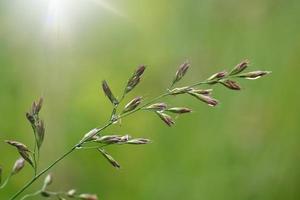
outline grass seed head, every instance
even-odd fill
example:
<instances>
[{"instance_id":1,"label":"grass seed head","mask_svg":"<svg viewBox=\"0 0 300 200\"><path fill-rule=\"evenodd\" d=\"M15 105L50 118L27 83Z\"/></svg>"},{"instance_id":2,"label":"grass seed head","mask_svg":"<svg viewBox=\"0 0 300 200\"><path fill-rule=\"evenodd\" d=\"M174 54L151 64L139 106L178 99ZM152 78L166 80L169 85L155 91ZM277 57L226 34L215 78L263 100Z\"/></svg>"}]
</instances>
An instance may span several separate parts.
<instances>
[{"instance_id":1,"label":"grass seed head","mask_svg":"<svg viewBox=\"0 0 300 200\"><path fill-rule=\"evenodd\" d=\"M190 66L190 65L187 61L185 62L179 66L178 70L176 72L172 85L174 85L174 84L182 79L188 70Z\"/></svg>"},{"instance_id":2,"label":"grass seed head","mask_svg":"<svg viewBox=\"0 0 300 200\"><path fill-rule=\"evenodd\" d=\"M175 88L169 91L170 95L173 95L184 94L192 90L193 90L193 88L187 87L183 87L179 88Z\"/></svg>"},{"instance_id":3,"label":"grass seed head","mask_svg":"<svg viewBox=\"0 0 300 200\"><path fill-rule=\"evenodd\" d=\"M96 140L94 141L96 142L106 144L118 144L127 142L130 138L131 140L131 136L127 135L122 136L120 135L107 135L100 137Z\"/></svg>"},{"instance_id":4,"label":"grass seed head","mask_svg":"<svg viewBox=\"0 0 300 200\"><path fill-rule=\"evenodd\" d=\"M230 75L235 75L240 73L245 70L248 66L249 65L249 61L247 60L245 60L235 66L232 70L231 69Z\"/></svg>"},{"instance_id":5,"label":"grass seed head","mask_svg":"<svg viewBox=\"0 0 300 200\"><path fill-rule=\"evenodd\" d=\"M175 123L172 118L172 117L162 112L157 111L156 113L160 118L160 119L166 123L167 125L171 127L171 126L175 124Z\"/></svg>"},{"instance_id":6,"label":"grass seed head","mask_svg":"<svg viewBox=\"0 0 300 200\"><path fill-rule=\"evenodd\" d=\"M238 83L232 80L227 80L223 81L220 81L221 84L228 88L232 90L241 90L241 88L238 84Z\"/></svg>"},{"instance_id":7,"label":"grass seed head","mask_svg":"<svg viewBox=\"0 0 300 200\"><path fill-rule=\"evenodd\" d=\"M219 80L223 78L227 75L227 72L226 71L222 71L217 73L216 73L211 76L206 80L211 81L215 81Z\"/></svg>"},{"instance_id":8,"label":"grass seed head","mask_svg":"<svg viewBox=\"0 0 300 200\"><path fill-rule=\"evenodd\" d=\"M118 105L119 103L118 101L113 94L110 88L105 80L102 82L102 87L103 91L105 94L114 105Z\"/></svg>"},{"instance_id":9,"label":"grass seed head","mask_svg":"<svg viewBox=\"0 0 300 200\"><path fill-rule=\"evenodd\" d=\"M136 138L129 140L125 143L128 144L135 144L136 145L147 144L151 142L149 139L141 138Z\"/></svg>"},{"instance_id":10,"label":"grass seed head","mask_svg":"<svg viewBox=\"0 0 300 200\"><path fill-rule=\"evenodd\" d=\"M135 109L139 106L142 101L142 97L136 97L127 104L126 105L123 111L121 112L124 113L129 112Z\"/></svg>"},{"instance_id":11,"label":"grass seed head","mask_svg":"<svg viewBox=\"0 0 300 200\"><path fill-rule=\"evenodd\" d=\"M119 169L120 167L119 163L110 155L103 149L99 148L98 149L98 150L109 162L112 166Z\"/></svg>"},{"instance_id":12,"label":"grass seed head","mask_svg":"<svg viewBox=\"0 0 300 200\"><path fill-rule=\"evenodd\" d=\"M192 110L188 108L184 107L172 107L174 108L170 108L165 111L168 111L172 113L181 114L188 113L192 112Z\"/></svg>"},{"instance_id":13,"label":"grass seed head","mask_svg":"<svg viewBox=\"0 0 300 200\"><path fill-rule=\"evenodd\" d=\"M247 79L252 80L254 80L266 75L272 73L269 71L251 71L253 72L249 72L238 75L238 77Z\"/></svg>"},{"instance_id":14,"label":"grass seed head","mask_svg":"<svg viewBox=\"0 0 300 200\"><path fill-rule=\"evenodd\" d=\"M125 94L128 93L136 87L139 83L144 72L146 67L143 65L142 65L137 68L132 76L128 81L124 92Z\"/></svg>"},{"instance_id":15,"label":"grass seed head","mask_svg":"<svg viewBox=\"0 0 300 200\"><path fill-rule=\"evenodd\" d=\"M211 94L213 90L211 89L194 89L193 88L192 93L195 93L205 95L211 95Z\"/></svg>"},{"instance_id":16,"label":"grass seed head","mask_svg":"<svg viewBox=\"0 0 300 200\"><path fill-rule=\"evenodd\" d=\"M190 92L189 94L200 100L205 103L209 105L210 106L214 107L214 106L218 105L218 101L210 96L208 95L204 95L196 93Z\"/></svg>"},{"instance_id":17,"label":"grass seed head","mask_svg":"<svg viewBox=\"0 0 300 200\"><path fill-rule=\"evenodd\" d=\"M162 111L166 109L167 107L168 106L164 103L157 103L153 104L149 106L148 105L145 109L147 110L154 111Z\"/></svg>"}]
</instances>

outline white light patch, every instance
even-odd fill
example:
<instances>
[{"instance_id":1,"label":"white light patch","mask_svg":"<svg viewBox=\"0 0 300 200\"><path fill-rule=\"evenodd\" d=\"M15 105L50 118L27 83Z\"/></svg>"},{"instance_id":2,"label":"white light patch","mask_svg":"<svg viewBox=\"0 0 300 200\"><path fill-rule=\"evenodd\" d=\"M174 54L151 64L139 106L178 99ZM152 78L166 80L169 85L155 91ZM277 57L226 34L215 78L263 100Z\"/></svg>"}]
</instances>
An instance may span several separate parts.
<instances>
[{"instance_id":1,"label":"white light patch","mask_svg":"<svg viewBox=\"0 0 300 200\"><path fill-rule=\"evenodd\" d=\"M61 39L65 39L68 37L70 37L69 32L70 34L70 29L71 23L68 19L69 16L68 9L70 5L68 4L69 0L49 0L48 3L48 8L46 18L46 25L45 23L46 34L52 38Z\"/></svg>"},{"instance_id":2,"label":"white light patch","mask_svg":"<svg viewBox=\"0 0 300 200\"><path fill-rule=\"evenodd\" d=\"M90 0L92 1L99 6L108 11L116 15L121 17L125 17L120 11L110 4L103 0Z\"/></svg>"},{"instance_id":3,"label":"white light patch","mask_svg":"<svg viewBox=\"0 0 300 200\"><path fill-rule=\"evenodd\" d=\"M103 0L45 0L44 3L47 3L47 10L45 22L45 33L48 42L56 41L65 42L70 42L74 36L76 30L80 29L78 22L78 17L87 16L80 12L85 10L80 8L85 6L82 5L87 4L87 6L95 6L92 4L96 4L100 11L103 10L108 11L108 12L121 17L125 16L117 9L109 3Z\"/></svg>"}]
</instances>

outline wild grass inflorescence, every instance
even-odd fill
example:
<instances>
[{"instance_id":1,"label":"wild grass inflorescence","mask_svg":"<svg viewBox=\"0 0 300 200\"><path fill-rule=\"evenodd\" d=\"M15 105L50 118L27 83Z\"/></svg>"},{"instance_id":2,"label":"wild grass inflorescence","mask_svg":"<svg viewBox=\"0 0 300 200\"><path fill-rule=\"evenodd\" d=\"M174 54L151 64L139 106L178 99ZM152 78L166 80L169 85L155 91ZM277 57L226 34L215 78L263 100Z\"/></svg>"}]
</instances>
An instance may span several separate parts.
<instances>
[{"instance_id":1,"label":"wild grass inflorescence","mask_svg":"<svg viewBox=\"0 0 300 200\"><path fill-rule=\"evenodd\" d=\"M119 122L123 118L133 114L139 111L147 111L156 114L167 126L173 126L175 122L172 115L178 115L192 112L192 109L185 107L170 107L165 103L160 101L165 97L169 96L188 95L201 101L212 107L217 106L219 101L212 97L212 91L211 87L218 84L232 90L241 90L239 83L235 80L242 79L254 80L270 73L269 71L259 71L243 72L249 67L249 63L246 59L229 71L222 71L214 74L205 80L189 85L182 87L174 87L186 74L190 67L189 62L184 62L178 69L174 77L170 87L166 89L166 92L148 101L144 101L143 96L138 96L129 101L124 108L120 108L120 103L125 100L127 94L131 92L140 82L146 68L144 65L139 66L128 80L123 92L121 98L117 98L113 93L106 81L102 81L102 88L104 93L108 98L112 105L112 111L108 121L103 126L94 128L84 135L70 150L63 154L56 160L43 170L39 171L38 167L39 161L39 151L44 141L45 127L43 120L39 116L43 103L42 98L32 104L30 111L26 113L26 117L30 124L33 130L35 142L33 150L28 147L24 144L20 142L12 140L6 140L6 142L17 150L20 156L16 161L12 169L0 187L1 190L8 184L9 180L23 169L27 162L33 169L33 177L18 191L9 200L14 200L18 197L37 180L59 162L72 153L83 149L93 149L97 151L115 168L120 168L120 165L104 148L111 145L141 145L150 143L151 141L145 138L133 138L129 135L105 135L101 132L110 126ZM21 198L22 200L28 198L39 195L42 197L55 197L60 200L67 199L97 200L98 198L96 194L78 193L74 189L64 192L55 192L48 190L48 186L52 183L52 175L48 173L41 188L32 194L27 194ZM208 85L208 89L198 88L202 85ZM0 166L0 185L3 171Z\"/></svg>"}]
</instances>

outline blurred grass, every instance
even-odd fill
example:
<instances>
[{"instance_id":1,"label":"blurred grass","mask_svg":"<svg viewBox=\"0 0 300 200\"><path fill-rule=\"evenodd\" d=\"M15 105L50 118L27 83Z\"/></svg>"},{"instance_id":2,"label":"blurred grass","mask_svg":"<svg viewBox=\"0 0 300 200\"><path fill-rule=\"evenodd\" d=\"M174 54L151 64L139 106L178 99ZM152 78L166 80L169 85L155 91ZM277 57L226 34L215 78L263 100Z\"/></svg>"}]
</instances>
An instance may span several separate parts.
<instances>
[{"instance_id":1,"label":"blurred grass","mask_svg":"<svg viewBox=\"0 0 300 200\"><path fill-rule=\"evenodd\" d=\"M255 81L242 81L244 92L235 92L216 87L215 95L223 104L213 109L193 99L184 97L167 99L171 105L187 105L194 108L194 114L180 117L175 127L169 129L153 115L144 113L123 120L122 126L109 129L106 133L128 133L135 136L150 137L155 143L145 146L121 146L108 149L122 165L123 169L116 171L96 152L77 152L53 169L54 180L53 189L66 190L73 187L83 192L98 193L101 199L207 199L292 200L300 198L299 149L299 93L297 87L299 72L299 15L300 2L295 0L263 0L245 1L195 0L126 1L114 0L109 2L122 12L121 17L90 2L66 0L68 5L72 5L64 14L69 17L69 23L56 26L54 30L45 29L45 17L47 13L47 1L27 0L0 1L0 140L15 139L30 145L33 139L30 128L24 116L32 101L41 95L46 99L42 114L47 126L46 142L42 151L41 165L45 166L77 141L83 133L106 120L110 112L110 104L100 91L101 80L106 79L116 93L120 94L127 79L137 65L143 63L148 66L143 82L130 96L141 94L150 97L158 94L168 86L178 65L188 58L192 63L192 68L182 84L194 82L220 70L230 68L244 58L250 59L254 68L274 71L271 76ZM6 199L28 179L31 171L28 167L23 173L13 179L5 191L0 191L0 199ZM7 171L17 157L16 152L2 142L0 146L0 163Z\"/></svg>"}]
</instances>

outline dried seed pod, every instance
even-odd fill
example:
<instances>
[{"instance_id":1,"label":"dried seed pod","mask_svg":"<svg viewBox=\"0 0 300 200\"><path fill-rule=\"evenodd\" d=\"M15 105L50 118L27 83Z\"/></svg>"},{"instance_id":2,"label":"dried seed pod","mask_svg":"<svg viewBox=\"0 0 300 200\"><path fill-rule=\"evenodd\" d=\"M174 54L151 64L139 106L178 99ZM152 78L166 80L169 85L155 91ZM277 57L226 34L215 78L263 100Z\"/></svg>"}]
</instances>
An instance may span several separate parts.
<instances>
[{"instance_id":1,"label":"dried seed pod","mask_svg":"<svg viewBox=\"0 0 300 200\"><path fill-rule=\"evenodd\" d=\"M214 107L215 106L218 104L218 101L215 99L207 95L198 94L198 93L189 92L189 94L206 103L210 106Z\"/></svg>"},{"instance_id":2,"label":"dried seed pod","mask_svg":"<svg viewBox=\"0 0 300 200\"><path fill-rule=\"evenodd\" d=\"M182 78L186 73L190 66L190 65L187 61L185 62L179 66L179 67L175 75L174 79L172 83L172 86L177 82L181 80Z\"/></svg>"},{"instance_id":3,"label":"dried seed pod","mask_svg":"<svg viewBox=\"0 0 300 200\"><path fill-rule=\"evenodd\" d=\"M151 142L149 139L141 138L135 138L130 140L129 140L125 143L130 144L137 144L135 145L143 144L147 144Z\"/></svg>"},{"instance_id":4,"label":"dried seed pod","mask_svg":"<svg viewBox=\"0 0 300 200\"><path fill-rule=\"evenodd\" d=\"M192 110L188 108L182 107L172 107L174 108L170 108L165 111L168 111L173 113L180 114L188 113L192 112Z\"/></svg>"},{"instance_id":5,"label":"dried seed pod","mask_svg":"<svg viewBox=\"0 0 300 200\"><path fill-rule=\"evenodd\" d=\"M175 125L175 123L171 117L171 116L168 115L162 112L156 112L156 113L160 118L162 120L169 126L171 127L174 123Z\"/></svg>"},{"instance_id":6,"label":"dried seed pod","mask_svg":"<svg viewBox=\"0 0 300 200\"><path fill-rule=\"evenodd\" d=\"M74 189L72 189L67 192L67 196L71 198L74 197L75 197L76 193L76 190Z\"/></svg>"},{"instance_id":7,"label":"dried seed pod","mask_svg":"<svg viewBox=\"0 0 300 200\"><path fill-rule=\"evenodd\" d=\"M137 108L141 102L142 101L142 97L136 97L127 104L122 112L123 113L129 112Z\"/></svg>"},{"instance_id":8,"label":"dried seed pod","mask_svg":"<svg viewBox=\"0 0 300 200\"><path fill-rule=\"evenodd\" d=\"M45 177L43 187L44 190L47 186L51 185L51 184L53 180L53 179L51 174L49 174Z\"/></svg>"},{"instance_id":9,"label":"dried seed pod","mask_svg":"<svg viewBox=\"0 0 300 200\"><path fill-rule=\"evenodd\" d=\"M227 72L226 71L223 71L216 73L212 75L212 76L207 79L209 81L214 81L215 79L215 81L219 80L223 78L227 75Z\"/></svg>"},{"instance_id":10,"label":"dried seed pod","mask_svg":"<svg viewBox=\"0 0 300 200\"><path fill-rule=\"evenodd\" d=\"M89 141L93 140L95 136L96 136L99 131L99 129L97 128L95 128L93 129L84 135L80 142L80 143Z\"/></svg>"},{"instance_id":11,"label":"dried seed pod","mask_svg":"<svg viewBox=\"0 0 300 200\"><path fill-rule=\"evenodd\" d=\"M235 66L231 71L229 74L230 75L235 75L240 73L245 70L248 66L249 65L249 61L247 60L245 60Z\"/></svg>"},{"instance_id":12,"label":"dried seed pod","mask_svg":"<svg viewBox=\"0 0 300 200\"><path fill-rule=\"evenodd\" d=\"M137 86L140 81L141 78L144 72L146 67L143 65L142 65L138 67L135 71L131 78L128 80L124 93L125 94L129 92Z\"/></svg>"},{"instance_id":13,"label":"dried seed pod","mask_svg":"<svg viewBox=\"0 0 300 200\"><path fill-rule=\"evenodd\" d=\"M19 153L33 168L33 165L34 167L33 162L28 152L30 152L30 151L27 147L27 146L21 143L16 141L6 140L5 142L17 148L17 149Z\"/></svg>"},{"instance_id":14,"label":"dried seed pod","mask_svg":"<svg viewBox=\"0 0 300 200\"><path fill-rule=\"evenodd\" d=\"M153 104L149 106L148 105L145 109L147 110L154 111L162 111L166 109L167 107L168 106L164 103L157 103Z\"/></svg>"},{"instance_id":15,"label":"dried seed pod","mask_svg":"<svg viewBox=\"0 0 300 200\"><path fill-rule=\"evenodd\" d=\"M102 83L102 88L105 94L114 105L118 105L119 103L117 99L115 97L111 91L111 90L108 85L106 81L104 80Z\"/></svg>"},{"instance_id":16,"label":"dried seed pod","mask_svg":"<svg viewBox=\"0 0 300 200\"><path fill-rule=\"evenodd\" d=\"M173 95L184 94L192 90L194 88L186 87L182 87L180 88L175 88L169 91L170 95Z\"/></svg>"},{"instance_id":17,"label":"dried seed pod","mask_svg":"<svg viewBox=\"0 0 300 200\"><path fill-rule=\"evenodd\" d=\"M22 157L18 159L17 159L14 165L11 173L13 174L11 175L14 175L21 171L25 165L25 161L23 157Z\"/></svg>"},{"instance_id":18,"label":"dried seed pod","mask_svg":"<svg viewBox=\"0 0 300 200\"><path fill-rule=\"evenodd\" d=\"M84 200L98 200L98 199L97 195L91 194L81 194L77 197L79 197L79 199Z\"/></svg>"},{"instance_id":19,"label":"dried seed pod","mask_svg":"<svg viewBox=\"0 0 300 200\"><path fill-rule=\"evenodd\" d=\"M230 89L235 90L240 90L241 88L238 84L238 83L232 80L227 80L223 81L220 81L221 84Z\"/></svg>"},{"instance_id":20,"label":"dried seed pod","mask_svg":"<svg viewBox=\"0 0 300 200\"><path fill-rule=\"evenodd\" d=\"M118 162L110 155L103 149L99 148L98 147L98 151L110 162L112 166L116 168L120 168L120 166Z\"/></svg>"},{"instance_id":21,"label":"dried seed pod","mask_svg":"<svg viewBox=\"0 0 300 200\"><path fill-rule=\"evenodd\" d=\"M272 73L269 71L251 71L253 72L249 72L238 75L238 77L247 79L252 80L258 79L259 78L263 76Z\"/></svg>"}]
</instances>

